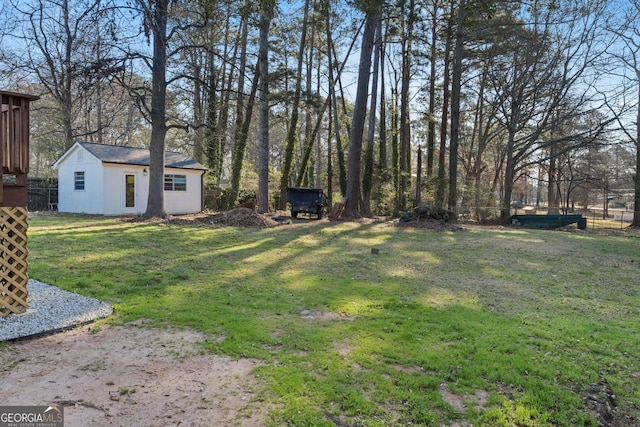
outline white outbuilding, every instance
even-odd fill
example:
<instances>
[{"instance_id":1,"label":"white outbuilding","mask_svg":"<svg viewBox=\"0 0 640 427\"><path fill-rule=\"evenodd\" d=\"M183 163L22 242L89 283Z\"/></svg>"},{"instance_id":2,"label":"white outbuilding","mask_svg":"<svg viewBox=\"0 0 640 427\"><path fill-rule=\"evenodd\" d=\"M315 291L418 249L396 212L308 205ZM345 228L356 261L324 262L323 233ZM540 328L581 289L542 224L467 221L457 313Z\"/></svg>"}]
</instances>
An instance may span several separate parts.
<instances>
[{"instance_id":1,"label":"white outbuilding","mask_svg":"<svg viewBox=\"0 0 640 427\"><path fill-rule=\"evenodd\" d=\"M132 215L141 214L146 211L148 197L150 152L146 149L82 142L77 142L52 165L58 170L58 212L112 215ZM164 186L164 201L165 209L168 214L185 214L201 212L203 206L203 175L207 168L182 153L172 152L165 152Z\"/></svg>"}]
</instances>

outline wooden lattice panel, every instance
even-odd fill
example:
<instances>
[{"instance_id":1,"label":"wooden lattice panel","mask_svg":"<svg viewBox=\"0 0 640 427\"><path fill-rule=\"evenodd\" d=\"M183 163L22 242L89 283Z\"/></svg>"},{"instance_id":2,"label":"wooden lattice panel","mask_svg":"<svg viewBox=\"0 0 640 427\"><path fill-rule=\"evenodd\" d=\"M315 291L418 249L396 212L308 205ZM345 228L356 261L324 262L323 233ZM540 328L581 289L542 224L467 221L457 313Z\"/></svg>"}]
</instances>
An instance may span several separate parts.
<instances>
[{"instance_id":1,"label":"wooden lattice panel","mask_svg":"<svg viewBox=\"0 0 640 427\"><path fill-rule=\"evenodd\" d=\"M0 318L13 313L23 313L28 308L27 299L28 294L27 285L28 281L27 266L27 222L28 210L23 207L0 207Z\"/></svg>"}]
</instances>

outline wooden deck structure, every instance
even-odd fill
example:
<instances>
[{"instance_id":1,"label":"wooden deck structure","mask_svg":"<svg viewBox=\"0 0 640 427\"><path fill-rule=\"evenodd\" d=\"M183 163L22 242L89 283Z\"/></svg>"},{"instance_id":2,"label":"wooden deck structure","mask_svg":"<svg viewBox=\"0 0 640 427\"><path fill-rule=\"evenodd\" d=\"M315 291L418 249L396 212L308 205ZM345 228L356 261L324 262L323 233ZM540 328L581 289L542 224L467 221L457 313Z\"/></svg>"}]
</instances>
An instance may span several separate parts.
<instances>
[{"instance_id":1,"label":"wooden deck structure","mask_svg":"<svg viewBox=\"0 0 640 427\"><path fill-rule=\"evenodd\" d=\"M29 111L30 103L39 97L12 92L0 91L1 104L0 117L0 164L2 168L2 184L0 188L0 316L4 317L12 313L19 314L25 312L28 307L27 299L28 295L27 284L28 280L27 265L27 212L28 186L27 177L29 166Z\"/></svg>"}]
</instances>

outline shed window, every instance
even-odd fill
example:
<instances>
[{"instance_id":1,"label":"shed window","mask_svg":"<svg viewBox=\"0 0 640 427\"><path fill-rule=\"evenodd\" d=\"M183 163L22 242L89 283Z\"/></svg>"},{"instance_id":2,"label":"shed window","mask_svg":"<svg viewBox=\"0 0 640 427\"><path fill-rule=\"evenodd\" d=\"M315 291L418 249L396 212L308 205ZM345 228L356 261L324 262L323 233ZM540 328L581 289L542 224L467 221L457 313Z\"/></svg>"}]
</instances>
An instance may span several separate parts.
<instances>
[{"instance_id":1,"label":"shed window","mask_svg":"<svg viewBox=\"0 0 640 427\"><path fill-rule=\"evenodd\" d=\"M164 191L187 191L186 179L186 175L164 174Z\"/></svg>"},{"instance_id":2,"label":"shed window","mask_svg":"<svg viewBox=\"0 0 640 427\"><path fill-rule=\"evenodd\" d=\"M85 190L85 172L83 171L77 171L75 172L74 173L74 190L78 191Z\"/></svg>"}]
</instances>

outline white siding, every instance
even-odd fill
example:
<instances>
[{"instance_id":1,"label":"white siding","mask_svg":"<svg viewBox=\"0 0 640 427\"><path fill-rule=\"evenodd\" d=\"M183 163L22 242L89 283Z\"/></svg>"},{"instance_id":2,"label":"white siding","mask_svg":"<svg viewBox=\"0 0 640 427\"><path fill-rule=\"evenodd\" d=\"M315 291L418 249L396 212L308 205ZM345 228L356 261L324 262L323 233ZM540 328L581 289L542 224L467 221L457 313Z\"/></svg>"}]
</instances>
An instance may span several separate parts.
<instances>
[{"instance_id":1,"label":"white siding","mask_svg":"<svg viewBox=\"0 0 640 427\"><path fill-rule=\"evenodd\" d=\"M59 198L58 207L59 212L113 215L137 215L142 214L146 211L149 185L148 166L126 165L103 163L79 145L75 145L57 162ZM201 212L202 182L202 170L166 168L165 174L185 175L187 180L187 191L164 191L164 199L165 209L168 214L185 214ZM126 207L126 175L134 175L135 198L134 207ZM74 172L85 172L85 190L74 190Z\"/></svg>"},{"instance_id":2,"label":"white siding","mask_svg":"<svg viewBox=\"0 0 640 427\"><path fill-rule=\"evenodd\" d=\"M58 212L101 214L103 210L102 202L103 186L102 166L101 162L81 147L75 146L72 150L66 157L65 161L60 163L58 167L58 185L59 193ZM85 172L85 190L74 190L74 176L75 172ZM78 155L78 151L82 151L82 154Z\"/></svg>"},{"instance_id":3,"label":"white siding","mask_svg":"<svg viewBox=\"0 0 640 427\"><path fill-rule=\"evenodd\" d=\"M144 213L146 210L148 191L148 176L144 176L143 169L149 169L142 166L130 165L103 164L103 173L105 186L104 191L104 215L116 215L129 214L138 215ZM133 175L135 178L135 202L133 207L126 207L126 175Z\"/></svg>"},{"instance_id":4,"label":"white siding","mask_svg":"<svg viewBox=\"0 0 640 427\"><path fill-rule=\"evenodd\" d=\"M164 195L165 209L168 214L181 214L196 213L202 210L201 202L202 188L202 180L201 176L204 171L196 170L177 169L165 168L165 174L185 175L187 180L187 191L164 191Z\"/></svg>"}]
</instances>

